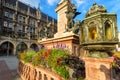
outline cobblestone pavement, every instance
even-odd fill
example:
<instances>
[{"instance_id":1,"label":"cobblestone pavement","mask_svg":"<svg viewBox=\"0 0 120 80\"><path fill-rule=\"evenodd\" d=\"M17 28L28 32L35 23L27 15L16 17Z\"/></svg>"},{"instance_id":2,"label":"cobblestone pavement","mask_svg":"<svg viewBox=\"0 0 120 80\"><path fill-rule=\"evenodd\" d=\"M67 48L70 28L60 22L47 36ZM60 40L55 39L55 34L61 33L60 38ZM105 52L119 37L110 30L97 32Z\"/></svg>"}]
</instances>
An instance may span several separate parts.
<instances>
[{"instance_id":1,"label":"cobblestone pavement","mask_svg":"<svg viewBox=\"0 0 120 80\"><path fill-rule=\"evenodd\" d=\"M17 73L18 61L19 60L15 57L17 56L0 56L0 80L22 80Z\"/></svg>"}]
</instances>

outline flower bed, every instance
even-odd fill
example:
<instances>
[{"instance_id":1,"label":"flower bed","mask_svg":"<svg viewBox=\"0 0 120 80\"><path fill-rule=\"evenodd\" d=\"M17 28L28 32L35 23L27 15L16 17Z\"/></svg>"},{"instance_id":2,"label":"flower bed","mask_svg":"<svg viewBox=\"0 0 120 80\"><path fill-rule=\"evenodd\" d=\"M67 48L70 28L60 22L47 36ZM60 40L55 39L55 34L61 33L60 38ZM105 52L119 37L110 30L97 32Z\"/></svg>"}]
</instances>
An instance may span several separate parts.
<instances>
[{"instance_id":1,"label":"flower bed","mask_svg":"<svg viewBox=\"0 0 120 80\"><path fill-rule=\"evenodd\" d=\"M24 62L23 65L26 65L26 63L32 63L29 65L33 65L35 67L33 67L36 71L36 66L38 66L44 69L41 69L38 71L43 70L47 72L41 72L44 73L48 72L48 71L57 75L61 78L59 79L63 79L64 78L66 80L72 79L73 80L73 78L77 80L81 80L85 77L85 73L84 62L77 57L73 56L74 55L69 55L69 51L68 50L60 49L41 49L40 51L36 52L32 50L25 51L19 54L18 58L22 61ZM22 73L23 72L25 71L22 68L22 72L20 67L18 71ZM49 80L47 79L41 79L44 80ZM60 80L58 79L52 79L55 80ZM31 75L33 73L32 71ZM46 76L48 75L46 74L45 74ZM72 69L72 74L71 72ZM32 67L31 68L32 70Z\"/></svg>"}]
</instances>

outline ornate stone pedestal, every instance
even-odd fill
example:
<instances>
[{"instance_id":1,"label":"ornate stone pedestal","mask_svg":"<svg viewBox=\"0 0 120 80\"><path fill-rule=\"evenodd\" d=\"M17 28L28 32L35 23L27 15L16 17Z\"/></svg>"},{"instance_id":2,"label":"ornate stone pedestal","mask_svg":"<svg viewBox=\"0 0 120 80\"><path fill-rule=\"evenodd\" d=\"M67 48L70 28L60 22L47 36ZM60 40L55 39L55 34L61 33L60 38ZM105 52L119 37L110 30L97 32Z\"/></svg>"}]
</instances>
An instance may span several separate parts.
<instances>
[{"instance_id":1,"label":"ornate stone pedestal","mask_svg":"<svg viewBox=\"0 0 120 80\"><path fill-rule=\"evenodd\" d=\"M111 71L112 69L111 68L113 60L113 58L90 58L86 57L88 58L84 58L86 71L86 79L84 80L112 80L112 75Z\"/></svg>"},{"instance_id":2,"label":"ornate stone pedestal","mask_svg":"<svg viewBox=\"0 0 120 80\"><path fill-rule=\"evenodd\" d=\"M49 39L45 39L38 41L40 45L43 45L47 48L51 49L57 46L58 44L60 48L60 46L66 49L70 50L70 52L74 54L75 55L76 55L80 54L80 50L79 41L79 37L77 35L73 34L68 35L67 32L64 36L58 37L60 36L53 38ZM61 35L63 34L58 34Z\"/></svg>"}]
</instances>

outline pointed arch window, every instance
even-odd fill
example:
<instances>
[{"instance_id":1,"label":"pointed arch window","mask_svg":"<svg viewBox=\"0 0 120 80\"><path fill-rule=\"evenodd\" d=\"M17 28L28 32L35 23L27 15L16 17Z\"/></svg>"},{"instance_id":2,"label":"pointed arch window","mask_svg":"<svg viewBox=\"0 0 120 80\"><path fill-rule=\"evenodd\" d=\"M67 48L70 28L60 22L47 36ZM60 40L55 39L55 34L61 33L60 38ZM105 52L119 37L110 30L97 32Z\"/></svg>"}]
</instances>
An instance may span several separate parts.
<instances>
[{"instance_id":1,"label":"pointed arch window","mask_svg":"<svg viewBox=\"0 0 120 80\"><path fill-rule=\"evenodd\" d=\"M112 39L112 27L110 21L106 21L105 24L105 36L107 40L108 38L108 40Z\"/></svg>"},{"instance_id":2,"label":"pointed arch window","mask_svg":"<svg viewBox=\"0 0 120 80\"><path fill-rule=\"evenodd\" d=\"M89 25L88 31L89 33L89 40L95 40L97 37L97 28L95 23L93 22L92 21Z\"/></svg>"}]
</instances>

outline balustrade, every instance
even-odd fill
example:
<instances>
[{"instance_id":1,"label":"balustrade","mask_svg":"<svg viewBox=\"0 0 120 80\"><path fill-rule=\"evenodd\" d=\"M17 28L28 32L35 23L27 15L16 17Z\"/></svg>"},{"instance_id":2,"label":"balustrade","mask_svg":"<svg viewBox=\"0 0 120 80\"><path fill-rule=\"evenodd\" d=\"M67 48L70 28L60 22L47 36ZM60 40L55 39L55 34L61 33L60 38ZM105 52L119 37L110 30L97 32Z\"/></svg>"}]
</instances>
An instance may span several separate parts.
<instances>
[{"instance_id":1,"label":"balustrade","mask_svg":"<svg viewBox=\"0 0 120 80\"><path fill-rule=\"evenodd\" d=\"M20 61L18 65L18 70L17 71L19 75L20 75L23 80L65 80L59 76L60 75L53 73L55 72L50 71L47 69L42 67L34 66L33 66L29 63L25 63L21 61Z\"/></svg>"}]
</instances>

